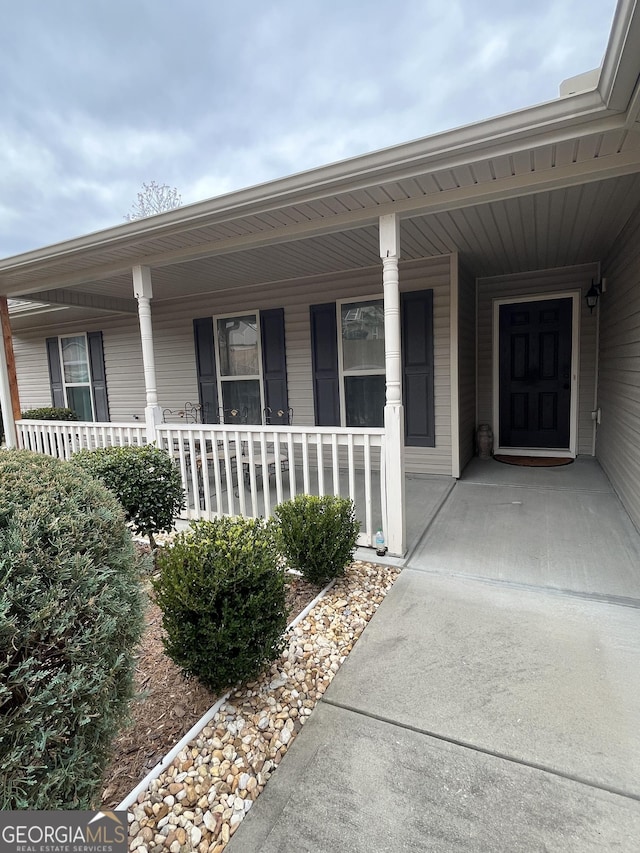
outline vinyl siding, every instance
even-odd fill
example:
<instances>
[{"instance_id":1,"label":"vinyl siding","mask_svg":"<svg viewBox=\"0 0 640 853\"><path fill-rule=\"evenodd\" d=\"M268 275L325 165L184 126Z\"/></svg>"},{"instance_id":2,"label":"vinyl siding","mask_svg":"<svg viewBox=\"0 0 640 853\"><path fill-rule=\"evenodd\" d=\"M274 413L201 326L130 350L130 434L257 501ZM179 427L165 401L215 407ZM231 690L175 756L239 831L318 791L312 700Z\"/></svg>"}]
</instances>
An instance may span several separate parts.
<instances>
[{"instance_id":1,"label":"vinyl siding","mask_svg":"<svg viewBox=\"0 0 640 853\"><path fill-rule=\"evenodd\" d=\"M476 409L476 291L475 278L463 267L458 268L458 348L459 406L460 462L461 472L475 453Z\"/></svg>"},{"instance_id":2,"label":"vinyl siding","mask_svg":"<svg viewBox=\"0 0 640 853\"><path fill-rule=\"evenodd\" d=\"M47 407L52 405L45 339L46 335L39 331L35 333L13 333L13 343L19 392L20 406L22 411L33 408Z\"/></svg>"},{"instance_id":3,"label":"vinyl siding","mask_svg":"<svg viewBox=\"0 0 640 853\"><path fill-rule=\"evenodd\" d=\"M36 330L14 332L13 339L21 406L22 410L42 406L51 406L51 399L45 342L47 337L102 330L110 421L133 421L135 415L144 424L145 394L139 326L136 316L121 317L106 316L98 320L93 320L71 326L59 324Z\"/></svg>"},{"instance_id":4,"label":"vinyl siding","mask_svg":"<svg viewBox=\"0 0 640 853\"><path fill-rule=\"evenodd\" d=\"M179 408L187 400L198 400L192 322L197 317L280 307L284 306L289 404L294 410L294 424L314 425L309 305L321 302L382 296L382 272L378 266L345 274L297 280L269 288L255 287L196 298L163 302L153 308L154 342L159 399L162 407ZM408 471L422 473L451 473L451 455L449 321L449 256L424 261L400 263L400 290L408 291L431 287L434 291L435 402L436 444L435 448L406 448L405 464Z\"/></svg>"},{"instance_id":5,"label":"vinyl siding","mask_svg":"<svg viewBox=\"0 0 640 853\"><path fill-rule=\"evenodd\" d=\"M284 307L289 405L294 409L294 424L314 425L309 306L319 302L382 296L382 267L374 267L347 273L290 281L267 289L261 286L152 303L152 314L158 400L162 408L181 408L187 401L198 402L198 392L193 335L193 318ZM131 421L135 415L144 420L145 394L138 318L110 316L67 330L58 326L15 334L17 371L20 390L29 405L51 404L44 340L47 336L102 329L111 420ZM435 448L406 448L406 467L409 472L451 474L450 346L449 341L449 296L450 262L449 255L432 259L400 263L400 288L403 292L432 287L434 294L435 406L436 442Z\"/></svg>"},{"instance_id":6,"label":"vinyl siding","mask_svg":"<svg viewBox=\"0 0 640 853\"><path fill-rule=\"evenodd\" d=\"M491 424L495 432L496 426L493 422L493 347L492 328L494 299L522 296L524 302L528 296L547 294L552 296L556 293L580 289L583 296L591 285L591 281L600 274L597 263L531 272L516 275L478 279L478 422ZM578 424L577 453L593 455L593 439L594 429L591 413L593 409L596 377L596 317L591 315L583 297L581 302L578 395Z\"/></svg>"},{"instance_id":7,"label":"vinyl siding","mask_svg":"<svg viewBox=\"0 0 640 853\"><path fill-rule=\"evenodd\" d=\"M600 348L598 405L601 409L601 423L597 429L596 455L635 524L640 529L640 209L624 229L603 265L603 275L607 280L607 289L600 299Z\"/></svg>"}]
</instances>

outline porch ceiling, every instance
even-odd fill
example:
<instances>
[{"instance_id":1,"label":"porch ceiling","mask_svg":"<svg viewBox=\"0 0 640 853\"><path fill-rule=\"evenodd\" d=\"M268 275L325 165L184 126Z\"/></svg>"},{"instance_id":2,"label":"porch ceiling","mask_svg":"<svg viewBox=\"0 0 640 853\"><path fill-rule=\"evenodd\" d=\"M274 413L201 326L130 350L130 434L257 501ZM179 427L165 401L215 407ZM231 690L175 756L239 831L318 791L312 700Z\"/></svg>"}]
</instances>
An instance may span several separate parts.
<instances>
[{"instance_id":1,"label":"porch ceiling","mask_svg":"<svg viewBox=\"0 0 640 853\"><path fill-rule=\"evenodd\" d=\"M604 257L640 199L640 173L599 182L403 219L401 233L402 259L410 260L458 251L465 266L476 276L488 276L598 261ZM379 265L377 224L349 230L218 255L152 268L154 298L160 300L341 272ZM130 298L132 293L131 272L127 271L106 279L83 282L79 287L84 293Z\"/></svg>"},{"instance_id":2,"label":"porch ceiling","mask_svg":"<svg viewBox=\"0 0 640 853\"><path fill-rule=\"evenodd\" d=\"M170 299L201 293L335 273L379 264L377 219L382 213L397 212L402 220L401 246L404 260L458 251L472 274L486 276L602 260L640 199L640 132L618 127L586 135L571 134L570 138L532 139L512 144L510 152L487 154L489 143L474 151L447 151L447 166L438 167L446 155L429 152L434 136L403 147L404 158L382 169L365 171L340 190L337 181L313 184L307 172L305 185L279 197L275 191L266 204L224 205L224 198L184 208L0 263L0 293L36 299L47 291L76 289L89 296L132 299L131 266L142 263L151 267L155 299Z\"/></svg>"}]
</instances>

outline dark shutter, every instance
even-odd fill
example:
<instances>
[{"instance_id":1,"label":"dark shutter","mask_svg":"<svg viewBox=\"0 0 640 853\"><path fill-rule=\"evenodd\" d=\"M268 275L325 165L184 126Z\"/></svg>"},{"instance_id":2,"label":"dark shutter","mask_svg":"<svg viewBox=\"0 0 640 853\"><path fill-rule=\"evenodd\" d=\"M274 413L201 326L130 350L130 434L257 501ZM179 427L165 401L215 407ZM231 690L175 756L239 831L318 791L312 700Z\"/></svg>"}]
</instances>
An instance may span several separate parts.
<instances>
[{"instance_id":1,"label":"dark shutter","mask_svg":"<svg viewBox=\"0 0 640 853\"><path fill-rule=\"evenodd\" d=\"M410 446L435 446L434 381L433 318L433 290L425 290L401 294L402 322L403 388L405 414L405 445Z\"/></svg>"},{"instance_id":2,"label":"dark shutter","mask_svg":"<svg viewBox=\"0 0 640 853\"><path fill-rule=\"evenodd\" d=\"M46 339L46 346L51 390L52 406L63 408L65 407L65 401L59 352L58 341L57 337Z\"/></svg>"},{"instance_id":3,"label":"dark shutter","mask_svg":"<svg viewBox=\"0 0 640 853\"><path fill-rule=\"evenodd\" d=\"M102 331L87 333L92 387L95 412L95 418L97 422L109 422L109 412L103 348Z\"/></svg>"},{"instance_id":4,"label":"dark shutter","mask_svg":"<svg viewBox=\"0 0 640 853\"><path fill-rule=\"evenodd\" d=\"M263 374L265 405L271 410L270 420L271 424L288 424L288 405L286 363L285 329L284 324L284 309L278 308L260 312L261 335ZM277 414L282 411L282 415Z\"/></svg>"},{"instance_id":5,"label":"dark shutter","mask_svg":"<svg viewBox=\"0 0 640 853\"><path fill-rule=\"evenodd\" d=\"M211 316L193 320L199 402L201 407L203 423L217 423L219 419L219 413L215 353L213 331L213 321Z\"/></svg>"},{"instance_id":6,"label":"dark shutter","mask_svg":"<svg viewBox=\"0 0 640 853\"><path fill-rule=\"evenodd\" d=\"M315 421L317 426L340 426L339 385L336 309L335 302L310 306L313 382L315 413Z\"/></svg>"}]
</instances>

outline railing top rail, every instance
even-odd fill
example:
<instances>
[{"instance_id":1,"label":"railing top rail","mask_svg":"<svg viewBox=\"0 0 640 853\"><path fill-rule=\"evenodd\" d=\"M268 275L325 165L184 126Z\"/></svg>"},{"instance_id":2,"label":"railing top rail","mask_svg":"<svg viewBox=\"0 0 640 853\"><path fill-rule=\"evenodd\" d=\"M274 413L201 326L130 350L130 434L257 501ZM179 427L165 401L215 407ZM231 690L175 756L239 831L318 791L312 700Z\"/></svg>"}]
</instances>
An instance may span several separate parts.
<instances>
[{"instance_id":1,"label":"railing top rail","mask_svg":"<svg viewBox=\"0 0 640 853\"><path fill-rule=\"evenodd\" d=\"M156 426L156 431L160 433L173 432L213 432L271 434L275 433L299 435L303 434L372 436L384 436L385 432L384 428L323 427L311 425L262 425L240 424L193 424L161 424Z\"/></svg>"},{"instance_id":2,"label":"railing top rail","mask_svg":"<svg viewBox=\"0 0 640 853\"><path fill-rule=\"evenodd\" d=\"M26 419L15 420L16 425L51 426L63 427L71 429L85 428L98 428L96 429L109 428L140 429L145 431L145 424L140 422L93 422L71 421L66 420L62 421Z\"/></svg>"}]
</instances>

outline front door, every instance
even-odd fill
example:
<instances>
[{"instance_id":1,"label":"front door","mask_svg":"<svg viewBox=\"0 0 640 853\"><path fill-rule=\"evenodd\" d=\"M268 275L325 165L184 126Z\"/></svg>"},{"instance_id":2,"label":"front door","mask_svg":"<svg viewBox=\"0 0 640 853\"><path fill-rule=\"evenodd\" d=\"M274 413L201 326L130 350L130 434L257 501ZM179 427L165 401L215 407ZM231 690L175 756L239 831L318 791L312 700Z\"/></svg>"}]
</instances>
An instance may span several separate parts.
<instances>
[{"instance_id":1,"label":"front door","mask_svg":"<svg viewBox=\"0 0 640 853\"><path fill-rule=\"evenodd\" d=\"M572 326L572 298L563 298L499 305L499 441L501 447L569 449L570 439Z\"/></svg>"}]
</instances>

